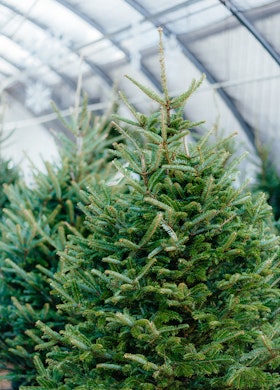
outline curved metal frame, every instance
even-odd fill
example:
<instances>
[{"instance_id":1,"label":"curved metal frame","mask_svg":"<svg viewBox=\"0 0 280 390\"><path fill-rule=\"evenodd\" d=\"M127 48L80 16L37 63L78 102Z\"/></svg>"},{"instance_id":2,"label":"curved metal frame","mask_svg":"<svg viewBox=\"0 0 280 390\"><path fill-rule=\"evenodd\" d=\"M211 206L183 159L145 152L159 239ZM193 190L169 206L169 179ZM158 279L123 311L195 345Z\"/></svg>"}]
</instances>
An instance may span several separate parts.
<instances>
[{"instance_id":1,"label":"curved metal frame","mask_svg":"<svg viewBox=\"0 0 280 390\"><path fill-rule=\"evenodd\" d=\"M165 35L170 36L171 34L175 36L180 47L185 56L192 62L199 71L205 73L210 84L216 84L217 81L210 71L205 66L188 48L178 35L174 34L165 24L159 23L158 18L171 10L175 10L191 4L198 2L202 0L187 0L179 4L170 7L166 10L160 11L155 14L150 13L146 8L142 6L138 0L123 0L143 16L144 20L150 21L154 25L161 25ZM259 33L246 17L236 6L232 0L219 0L221 4L228 8L235 17L261 44L264 48L279 65L280 63L280 56L264 37ZM104 27L85 13L68 2L64 0L57 0L57 2L69 10L98 31L103 35L103 39L107 39L124 54L126 60L130 61L131 57L130 52L125 48L121 44L115 37L115 33L111 34L107 33ZM252 129L241 115L231 98L222 87L216 89L221 98L237 120L251 142L254 144L254 133ZM88 65L92 70L96 74L110 87L113 85L113 81L109 74L98 65L91 60L85 59L84 63ZM147 66L141 60L141 70L150 80L158 90L162 90L160 82L151 72ZM76 84L71 77L69 77L61 72L58 69L47 64L47 66L69 85L73 88ZM45 30L48 26L39 22L28 15L28 20L40 28ZM6 4L0 0L0 4L18 14L24 17L24 13L22 13L12 6ZM68 48L74 52L78 48ZM130 28L126 27L120 31Z\"/></svg>"},{"instance_id":2,"label":"curved metal frame","mask_svg":"<svg viewBox=\"0 0 280 390\"><path fill-rule=\"evenodd\" d=\"M69 4L64 0L55 0L59 3L65 7L78 16L87 23L93 27L97 30L104 36L108 35L107 34L106 30L97 22L93 19L88 17L85 13ZM161 85L158 81L151 73L147 67L141 61L140 66L141 66L141 70L150 80L156 87L159 90L161 90ZM130 61L131 57L129 51L124 48L117 40L112 37L108 36L108 38L107 39L123 53L128 61Z\"/></svg>"},{"instance_id":3,"label":"curved metal frame","mask_svg":"<svg viewBox=\"0 0 280 390\"><path fill-rule=\"evenodd\" d=\"M63 74L56 69L52 66L48 64L43 64L46 66L53 72L59 76L68 86L69 84L71 88L76 89L76 84L71 78L64 74ZM7 58L2 56L5 60L6 61L8 62L19 69L19 70L24 72L24 67L20 67L7 59ZM3 36L12 42L17 45L21 48L19 44L11 39L7 34L2 33ZM30 52L27 49L23 49L28 53Z\"/></svg>"},{"instance_id":4,"label":"curved metal frame","mask_svg":"<svg viewBox=\"0 0 280 390\"><path fill-rule=\"evenodd\" d=\"M84 60L84 63L88 65L109 87L113 87L113 81L109 75L101 69L98 65L91 61ZM32 18L29 15L28 20L29 21L38 27L43 30L45 30L49 27L45 25ZM0 0L0 4L5 7L9 9L15 13L19 15L24 16L24 14L19 11L12 6L6 4L1 1ZM58 74L60 76L61 74L55 68L51 69ZM51 70L50 64L46 65L50 67ZM62 77L66 79L67 76ZM74 83L73 79L71 83ZM76 89L76 85L75 83L75 87Z\"/></svg>"},{"instance_id":5,"label":"curved metal frame","mask_svg":"<svg viewBox=\"0 0 280 390\"><path fill-rule=\"evenodd\" d=\"M76 85L73 80L69 77L63 74L62 74L52 67L48 65L45 65L56 74L68 85L75 90L76 90ZM2 59L16 68L21 72L24 72L25 68L7 58L6 56L1 55L1 57ZM20 47L20 45L14 41L6 34L2 33L3 36L15 44ZM25 49L27 53L29 52ZM58 95L54 93L54 95Z\"/></svg>"},{"instance_id":6,"label":"curved metal frame","mask_svg":"<svg viewBox=\"0 0 280 390\"><path fill-rule=\"evenodd\" d=\"M255 37L269 54L276 62L279 66L280 64L280 56L270 44L257 30L250 22L242 12L238 10L238 9L234 3L230 0L219 0L221 4L223 4L232 14L251 34Z\"/></svg>"}]
</instances>

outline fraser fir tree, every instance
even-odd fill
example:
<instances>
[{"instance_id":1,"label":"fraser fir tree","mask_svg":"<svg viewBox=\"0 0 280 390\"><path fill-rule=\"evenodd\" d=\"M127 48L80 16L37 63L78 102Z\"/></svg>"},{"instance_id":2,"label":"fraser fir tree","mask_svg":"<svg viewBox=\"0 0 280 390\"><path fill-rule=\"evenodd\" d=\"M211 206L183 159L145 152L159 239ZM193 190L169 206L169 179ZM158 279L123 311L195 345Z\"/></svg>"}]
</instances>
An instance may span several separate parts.
<instances>
[{"instance_id":1,"label":"fraser fir tree","mask_svg":"<svg viewBox=\"0 0 280 390\"><path fill-rule=\"evenodd\" d=\"M16 183L19 179L20 173L18 167L14 165L11 159L7 159L3 157L2 153L3 143L5 146L5 141L9 138L10 134L6 137L3 136L2 131L0 131L0 214L2 217L2 209L7 205L8 201L7 197L4 191L4 184L11 184Z\"/></svg>"},{"instance_id":2,"label":"fraser fir tree","mask_svg":"<svg viewBox=\"0 0 280 390\"><path fill-rule=\"evenodd\" d=\"M255 191L264 191L267 195L267 199L268 203L272 206L272 208L276 223L275 224L277 229L280 230L279 217L280 219L280 176L278 172L276 167L271 160L269 154L269 149L258 142L258 154L260 158L260 169L258 174L256 178L256 182L252 189Z\"/></svg>"},{"instance_id":3,"label":"fraser fir tree","mask_svg":"<svg viewBox=\"0 0 280 390\"><path fill-rule=\"evenodd\" d=\"M10 202L5 209L1 228L2 239L0 243L1 253L0 263L1 267L0 288L0 357L1 367L11 370L9 378L13 380L15 389L21 384L33 384L36 372L33 363L34 347L39 341L39 330L35 328L35 322L40 319L57 330L69 321L62 312L56 310L57 297L51 295L48 280L57 269L58 257L57 252L64 249L67 234L71 233L80 237L88 232L82 223L84 216L75 204L84 199L80 191L90 183L98 182L98 174L105 178L110 169L108 162L112 159L107 147L115 140L112 136L112 128L107 115L102 118L93 118L87 110L87 102L85 98L81 113L75 112L69 124L62 119L64 124L71 133L71 137L63 135L59 136L60 158L56 163L45 162L45 173L34 169L34 183L31 188L23 182L13 186L6 186L5 194Z\"/></svg>"},{"instance_id":4,"label":"fraser fir tree","mask_svg":"<svg viewBox=\"0 0 280 390\"><path fill-rule=\"evenodd\" d=\"M208 143L209 133L196 144L188 143L186 136L195 124L182 118L184 104L202 81L193 81L188 91L178 97L170 98L166 84L162 43L160 47L161 78L164 94L161 96L128 77L140 90L160 105L160 111L148 117L136 111L123 94L122 98L134 116L134 120L121 118L117 121L131 125L131 130L125 130L120 124L116 125L132 146L117 143L115 166L124 175L123 184L127 189L116 194L106 185L98 193L93 187L88 196L90 205L81 207L86 216L86 228L91 232L86 239L74 234L61 256L60 270L52 282L53 292L62 300L57 309L83 320L68 324L59 331L41 321L36 324L44 333L43 339L36 349L49 351L45 362L36 357L35 362L38 372L38 386L22 387L22 389L92 390L97 389L147 390L178 389L279 389L279 239L267 229L266 220L272 216L263 194L254 199L242 188L237 189L232 185L239 161L234 160L229 163L229 152L223 146L227 140L212 144ZM137 132L143 136L144 142L135 141Z\"/></svg>"},{"instance_id":5,"label":"fraser fir tree","mask_svg":"<svg viewBox=\"0 0 280 390\"><path fill-rule=\"evenodd\" d=\"M0 200L1 216L2 214L2 210L6 205L8 202L7 196L4 191L4 187L3 189L4 184L11 184L16 182L19 178L19 172L16 167L12 166L12 164L10 160L6 160L2 158L0 158Z\"/></svg>"}]
</instances>

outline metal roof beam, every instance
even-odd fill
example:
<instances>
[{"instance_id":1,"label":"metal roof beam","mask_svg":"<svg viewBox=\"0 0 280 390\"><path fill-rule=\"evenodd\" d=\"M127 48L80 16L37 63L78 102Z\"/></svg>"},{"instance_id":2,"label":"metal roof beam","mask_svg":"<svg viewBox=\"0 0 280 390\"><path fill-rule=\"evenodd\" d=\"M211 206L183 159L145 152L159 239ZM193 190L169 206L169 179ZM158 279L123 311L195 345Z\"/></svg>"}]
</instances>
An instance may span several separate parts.
<instances>
[{"instance_id":1,"label":"metal roof beam","mask_svg":"<svg viewBox=\"0 0 280 390\"><path fill-rule=\"evenodd\" d=\"M43 64L46 66L52 71L58 75L65 83L75 90L77 86L76 85L76 84L71 78L64 74L63 74L55 69L55 68L48 64ZM15 63L10 61L5 57L4 58L2 54L1 57L5 59L5 61L6 61L13 65L23 73L26 73L25 68L24 66L21 66ZM6 34L5 34L2 32L1 34L6 38L20 47L18 43L14 41ZM30 52L25 49L24 50L29 53ZM32 55L31 52L30 55ZM27 73L26 76L28 76Z\"/></svg>"},{"instance_id":2,"label":"metal roof beam","mask_svg":"<svg viewBox=\"0 0 280 390\"><path fill-rule=\"evenodd\" d=\"M0 92L4 89L8 91L8 93L16 99L22 104L24 103L24 93L22 89L22 93L19 93L19 89L18 88L14 88L12 85L8 86L4 86L4 88L0 83ZM1 54L1 58L8 63L13 66L19 71L19 75L23 73L24 69L25 68L21 66L2 55ZM55 92L55 88L53 91L52 89L54 100L62 98ZM13 82L21 82L21 77L16 77ZM10 77L9 75L8 78Z\"/></svg>"},{"instance_id":3,"label":"metal roof beam","mask_svg":"<svg viewBox=\"0 0 280 390\"><path fill-rule=\"evenodd\" d=\"M73 6L64 0L57 0L57 2L64 6L83 20L90 25L100 32L102 35L106 36L109 41L121 51L122 51L128 61L132 60L131 59L131 56L129 51L122 46L114 37L109 35L107 36L107 33L105 29L97 22L79 9ZM140 66L142 71L159 90L161 90L161 86L157 79L153 76L149 70L141 60ZM197 1L199 0L194 0Z\"/></svg>"},{"instance_id":4,"label":"metal roof beam","mask_svg":"<svg viewBox=\"0 0 280 390\"><path fill-rule=\"evenodd\" d=\"M109 75L100 67L92 61L88 61L84 59L84 63L88 65L108 86L112 87L113 85L113 81ZM27 20L43 30L46 31L49 27L39 22L35 19L29 16ZM0 1L0 4L5 7L9 9L15 13L23 17L25 17L25 15L12 6L7 4ZM51 69L61 77L62 73L60 72L55 68ZM74 83L73 79L71 83ZM76 82L75 84L75 89L76 87Z\"/></svg>"},{"instance_id":5,"label":"metal roof beam","mask_svg":"<svg viewBox=\"0 0 280 390\"><path fill-rule=\"evenodd\" d=\"M280 56L276 51L270 44L250 22L243 12L239 11L232 0L219 0L221 4L223 4L248 31L257 39L264 48L276 62L279 66L280 64Z\"/></svg>"},{"instance_id":6,"label":"metal roof beam","mask_svg":"<svg viewBox=\"0 0 280 390\"><path fill-rule=\"evenodd\" d=\"M107 34L106 30L97 21L90 17L79 9L73 6L64 0L55 0L59 3L76 15L81 19L92 27L99 31L103 36ZM109 37L108 40L114 45L121 51L122 51L127 59L130 59L130 55L129 51L124 48L117 40L112 37Z\"/></svg>"},{"instance_id":7,"label":"metal roof beam","mask_svg":"<svg viewBox=\"0 0 280 390\"><path fill-rule=\"evenodd\" d=\"M216 84L218 82L214 77L208 70L193 54L175 34L165 25L156 20L150 12L135 0L124 0L133 7L139 12L146 18L152 21L153 24L157 26L161 26L166 36L175 35L177 41L186 57L193 63L200 72L205 73L208 81L212 84ZM250 141L254 145L255 143L255 136L253 131L244 119L240 113L237 109L230 97L223 88L217 88L217 91L222 99L230 110L239 123L241 127L244 131Z\"/></svg>"}]
</instances>

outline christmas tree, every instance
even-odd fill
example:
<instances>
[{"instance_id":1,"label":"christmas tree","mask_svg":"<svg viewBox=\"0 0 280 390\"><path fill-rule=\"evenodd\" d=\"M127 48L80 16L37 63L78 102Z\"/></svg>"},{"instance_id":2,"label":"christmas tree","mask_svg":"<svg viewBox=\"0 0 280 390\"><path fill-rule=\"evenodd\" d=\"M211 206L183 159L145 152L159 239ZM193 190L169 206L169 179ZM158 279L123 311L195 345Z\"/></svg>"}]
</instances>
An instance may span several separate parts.
<instances>
[{"instance_id":1,"label":"christmas tree","mask_svg":"<svg viewBox=\"0 0 280 390\"><path fill-rule=\"evenodd\" d=\"M38 372L38 386L22 387L22 390L41 389L75 390L114 389L130 390L195 389L275 389L279 387L279 239L269 230L266 220L271 219L271 210L262 194L253 198L243 187L238 189L233 184L239 160L232 159L224 146L229 140L222 140L214 144L208 142L209 133L196 144L188 142L188 134L197 124L183 118L183 108L186 101L199 86L202 80L193 81L188 91L177 97L171 98L168 93L162 43L160 47L160 60L163 97L129 77L131 82L160 106L159 111L149 117L136 111L122 93L122 97L135 119L117 118L119 132L129 141L129 147L121 143L115 145L117 158L114 163L123 176L122 191L114 192L105 183L97 192L93 187L89 192L89 204L81 207L86 216L86 227L90 233L87 238L73 234L61 256L60 268L51 283L54 294L61 300L58 309L80 320L68 324L59 331L39 320L36 325L45 333L36 350L48 350L46 362L35 356L35 362ZM131 129L124 129L121 123L129 124Z\"/></svg>"},{"instance_id":2,"label":"christmas tree","mask_svg":"<svg viewBox=\"0 0 280 390\"><path fill-rule=\"evenodd\" d=\"M34 167L33 183L30 188L24 181L4 188L9 202L3 212L3 218L0 228L2 239L0 243L1 253L0 263L1 267L0 292L0 357L1 367L10 370L8 378L12 380L15 388L22 384L33 384L36 372L33 362L34 346L38 343L40 331L34 327L36 321L40 319L55 329L60 329L65 322L69 322L61 312L56 310L57 298L51 295L48 279L57 271L58 257L57 252L64 249L67 234L71 233L78 236L87 235L86 228L83 224L84 215L77 207L76 203L84 200L81 190L85 190L90 183L93 187L98 181L98 174L105 178L110 169L111 156L107 147L115 140L109 119L111 111L102 117L93 118L87 110L87 100L85 99L81 113L77 108L68 123L61 119L71 135L57 135L61 157L53 163L45 162L45 171L40 171Z\"/></svg>"},{"instance_id":3,"label":"christmas tree","mask_svg":"<svg viewBox=\"0 0 280 390\"><path fill-rule=\"evenodd\" d=\"M271 205L273 212L275 220L275 225L278 230L280 230L279 217L280 219L280 176L276 166L271 160L270 151L268 147L258 142L257 145L258 154L260 158L260 168L256 178L256 182L253 187L253 191L261 191L267 193L267 202Z\"/></svg>"},{"instance_id":4,"label":"christmas tree","mask_svg":"<svg viewBox=\"0 0 280 390\"><path fill-rule=\"evenodd\" d=\"M4 184L12 184L18 181L20 176L20 173L18 168L13 163L11 159L4 158L2 154L2 149L5 144L6 140L10 137L11 134L9 134L5 137L4 138L3 131L0 130L0 214L2 217L2 209L7 205L8 201L7 197L4 191Z\"/></svg>"}]
</instances>

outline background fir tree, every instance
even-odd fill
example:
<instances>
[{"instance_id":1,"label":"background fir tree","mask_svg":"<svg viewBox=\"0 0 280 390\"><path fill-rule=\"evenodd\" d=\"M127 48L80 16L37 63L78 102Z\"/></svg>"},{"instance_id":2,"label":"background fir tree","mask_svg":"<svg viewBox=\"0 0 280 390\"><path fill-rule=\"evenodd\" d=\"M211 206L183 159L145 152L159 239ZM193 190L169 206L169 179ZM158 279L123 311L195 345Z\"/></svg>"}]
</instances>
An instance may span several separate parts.
<instances>
[{"instance_id":1,"label":"background fir tree","mask_svg":"<svg viewBox=\"0 0 280 390\"><path fill-rule=\"evenodd\" d=\"M16 182L19 178L19 173L18 169L14 166L13 166L11 161L0 157L0 204L1 216L2 214L2 209L7 206L8 201L7 196L4 191L3 185L6 184L11 184Z\"/></svg>"},{"instance_id":2,"label":"background fir tree","mask_svg":"<svg viewBox=\"0 0 280 390\"><path fill-rule=\"evenodd\" d=\"M34 328L35 322L40 319L56 329L60 329L66 320L63 313L56 310L57 297L50 295L48 279L57 269L58 258L57 251L63 250L68 232L78 236L87 235L83 222L84 216L75 204L84 200L81 190L98 181L98 174L105 178L110 169L111 156L107 148L115 139L112 135L112 127L108 118L110 113L100 118L93 118L87 110L87 102L85 98L81 113L75 112L69 123L60 118L71 133L71 137L59 135L60 159L53 163L45 162L45 173L34 168L34 183L30 189L23 181L13 186L6 186L5 194L10 202L4 210L3 220L0 227L2 238L0 243L1 253L0 308L0 359L2 367L12 370L9 378L13 380L14 388L18 388L20 384L32 384L36 373L33 363L34 347L38 342L39 331Z\"/></svg>"},{"instance_id":3,"label":"background fir tree","mask_svg":"<svg viewBox=\"0 0 280 390\"><path fill-rule=\"evenodd\" d=\"M182 118L182 107L201 82L194 81L187 92L170 99L166 85L162 45L160 51L162 84L164 96L159 95L129 77L131 81L153 100L159 103L161 110L149 117L139 113L122 97L135 118L134 122L122 118L118 119L135 127L130 133L118 125L119 130L130 142L133 148L120 144L116 145L116 155L129 164L125 169L117 158L115 165L123 175L127 192L114 193L104 185L102 191L90 190L88 207L82 206L87 218L86 227L91 233L86 239L73 235L61 257L60 271L56 274L52 283L53 291L63 302L57 307L64 312L83 317L83 321L66 325L60 332L40 321L36 324L45 334L37 349L48 349L46 365L36 356L35 361L38 372L38 386L21 387L26 390L37 389L79 390L110 389L173 389L275 389L279 387L279 247L278 239L268 228L266 222L272 216L263 194L254 199L242 188L237 189L232 185L239 162L235 159L228 166L229 152L223 148L224 140L214 145L208 143L208 134L197 144L187 144L186 135L195 124ZM139 132L146 138L143 144L134 140L134 132Z\"/></svg>"},{"instance_id":4,"label":"background fir tree","mask_svg":"<svg viewBox=\"0 0 280 390\"><path fill-rule=\"evenodd\" d=\"M270 152L268 147L263 145L259 141L257 145L258 154L260 158L260 166L259 172L256 178L256 182L253 187L253 191L261 191L267 193L267 201L272 207L273 212L276 223L275 224L276 228L280 231L279 217L280 219L280 176L276 167L271 160L269 156Z\"/></svg>"},{"instance_id":5,"label":"background fir tree","mask_svg":"<svg viewBox=\"0 0 280 390\"><path fill-rule=\"evenodd\" d=\"M2 152L4 145L5 147L5 142L6 142L10 135L6 137L4 137L2 132L0 129L0 214L2 217L2 210L6 205L8 201L7 197L4 191L3 185L6 184L11 184L15 183L19 180L20 174L18 167L14 165L11 159L4 158Z\"/></svg>"}]
</instances>

